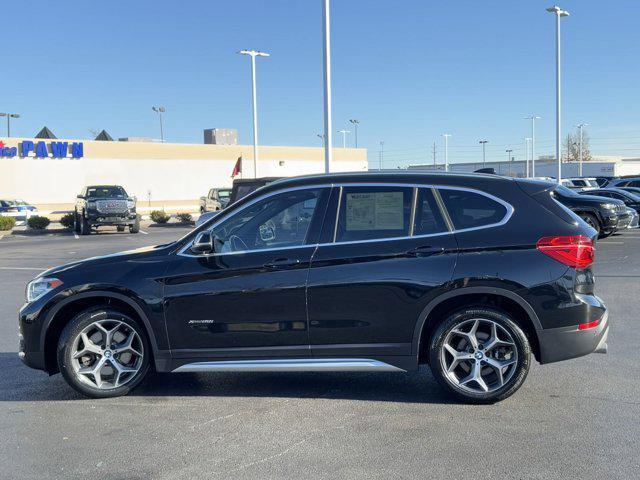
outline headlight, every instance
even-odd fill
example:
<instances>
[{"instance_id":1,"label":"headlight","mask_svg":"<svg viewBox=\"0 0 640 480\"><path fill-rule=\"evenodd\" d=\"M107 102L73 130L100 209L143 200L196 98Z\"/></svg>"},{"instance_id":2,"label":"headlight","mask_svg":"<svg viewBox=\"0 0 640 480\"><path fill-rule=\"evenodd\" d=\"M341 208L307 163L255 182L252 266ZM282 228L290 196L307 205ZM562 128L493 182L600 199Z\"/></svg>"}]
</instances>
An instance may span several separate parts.
<instances>
[{"instance_id":1,"label":"headlight","mask_svg":"<svg viewBox=\"0 0 640 480\"><path fill-rule=\"evenodd\" d=\"M26 299L28 303L32 302L40 298L47 293L61 285L64 283L60 280L55 278L37 278L28 283L26 290Z\"/></svg>"},{"instance_id":2,"label":"headlight","mask_svg":"<svg viewBox=\"0 0 640 480\"><path fill-rule=\"evenodd\" d=\"M601 207L605 209L611 210L615 210L617 205L609 203L604 203L606 204L601 204Z\"/></svg>"},{"instance_id":3,"label":"headlight","mask_svg":"<svg viewBox=\"0 0 640 480\"><path fill-rule=\"evenodd\" d=\"M135 208L135 200L127 200L127 208L130 210Z\"/></svg>"}]
</instances>

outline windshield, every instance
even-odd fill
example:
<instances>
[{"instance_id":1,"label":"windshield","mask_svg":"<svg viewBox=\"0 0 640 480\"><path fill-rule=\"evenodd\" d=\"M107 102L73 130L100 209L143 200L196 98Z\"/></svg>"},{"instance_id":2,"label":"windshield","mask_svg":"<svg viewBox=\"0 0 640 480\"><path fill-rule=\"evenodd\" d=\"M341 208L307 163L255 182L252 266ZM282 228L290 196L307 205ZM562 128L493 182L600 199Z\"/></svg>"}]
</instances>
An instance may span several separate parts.
<instances>
[{"instance_id":1,"label":"windshield","mask_svg":"<svg viewBox=\"0 0 640 480\"><path fill-rule=\"evenodd\" d=\"M87 197L92 198L103 198L107 197L111 198L116 197L123 198L127 196L126 192L122 187L116 186L100 186L96 187L89 187L87 190Z\"/></svg>"},{"instance_id":2,"label":"windshield","mask_svg":"<svg viewBox=\"0 0 640 480\"><path fill-rule=\"evenodd\" d=\"M222 189L218 191L219 198L229 198L231 191L230 189Z\"/></svg>"}]
</instances>

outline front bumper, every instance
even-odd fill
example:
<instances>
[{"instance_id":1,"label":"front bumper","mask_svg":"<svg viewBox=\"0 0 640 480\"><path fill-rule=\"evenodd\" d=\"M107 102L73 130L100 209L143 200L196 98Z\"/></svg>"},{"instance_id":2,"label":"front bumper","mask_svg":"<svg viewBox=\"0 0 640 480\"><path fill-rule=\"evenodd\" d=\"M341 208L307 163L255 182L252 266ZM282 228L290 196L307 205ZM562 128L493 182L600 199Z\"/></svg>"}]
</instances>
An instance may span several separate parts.
<instances>
[{"instance_id":1,"label":"front bumper","mask_svg":"<svg viewBox=\"0 0 640 480\"><path fill-rule=\"evenodd\" d=\"M538 338L540 349L540 363L545 364L578 357L590 354L595 352L600 353L606 353L607 349L607 339L609 331L609 320L608 311L604 309L604 312L599 323L596 327L586 330L578 330L577 326L564 327L548 329L543 329L538 331Z\"/></svg>"},{"instance_id":2,"label":"front bumper","mask_svg":"<svg viewBox=\"0 0 640 480\"><path fill-rule=\"evenodd\" d=\"M136 213L135 211L123 213L99 213L90 211L87 217L88 222L92 225L110 226L133 225L136 221Z\"/></svg>"}]
</instances>

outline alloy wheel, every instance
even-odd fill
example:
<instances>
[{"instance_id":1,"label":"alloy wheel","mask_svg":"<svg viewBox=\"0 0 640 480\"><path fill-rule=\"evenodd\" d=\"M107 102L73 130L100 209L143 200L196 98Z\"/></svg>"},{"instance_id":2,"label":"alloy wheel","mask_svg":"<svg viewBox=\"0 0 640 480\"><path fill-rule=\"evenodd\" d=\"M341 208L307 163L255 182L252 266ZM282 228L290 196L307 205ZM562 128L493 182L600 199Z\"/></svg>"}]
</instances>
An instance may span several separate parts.
<instances>
[{"instance_id":1,"label":"alloy wheel","mask_svg":"<svg viewBox=\"0 0 640 480\"><path fill-rule=\"evenodd\" d=\"M440 356L441 365L446 378L454 387L467 393L480 394L485 394L493 392L503 387L513 376L517 368L518 354L516 344L510 332L500 324L492 320L481 318L473 318L465 321L457 325L447 333L441 349Z\"/></svg>"},{"instance_id":2,"label":"alloy wheel","mask_svg":"<svg viewBox=\"0 0 640 480\"><path fill-rule=\"evenodd\" d=\"M132 380L143 365L144 351L143 343L139 334L127 323L117 320L106 319L94 322L83 329L74 339L71 351L71 363L77 379L88 386L102 390L107 390L121 387Z\"/></svg>"}]
</instances>

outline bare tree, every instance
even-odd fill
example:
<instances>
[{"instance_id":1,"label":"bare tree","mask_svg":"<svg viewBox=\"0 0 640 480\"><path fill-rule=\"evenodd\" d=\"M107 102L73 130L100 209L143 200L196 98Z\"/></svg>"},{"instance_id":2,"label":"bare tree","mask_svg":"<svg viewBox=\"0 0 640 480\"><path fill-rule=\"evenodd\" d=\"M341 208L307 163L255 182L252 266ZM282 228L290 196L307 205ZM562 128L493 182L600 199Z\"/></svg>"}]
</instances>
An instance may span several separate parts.
<instances>
[{"instance_id":1,"label":"bare tree","mask_svg":"<svg viewBox=\"0 0 640 480\"><path fill-rule=\"evenodd\" d=\"M567 134L566 142L564 146L565 150L564 155L565 160L571 162L575 161L576 163L580 158L580 134L579 129L574 133ZM588 134L583 129L582 144L582 157L583 161L589 161L593 159L592 155L590 151L589 138Z\"/></svg>"}]
</instances>

